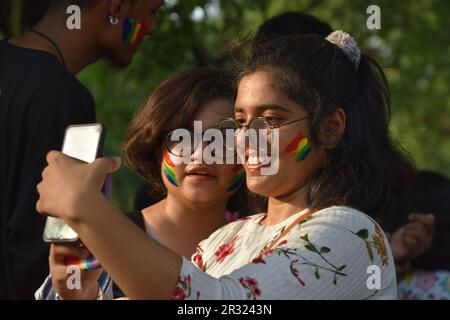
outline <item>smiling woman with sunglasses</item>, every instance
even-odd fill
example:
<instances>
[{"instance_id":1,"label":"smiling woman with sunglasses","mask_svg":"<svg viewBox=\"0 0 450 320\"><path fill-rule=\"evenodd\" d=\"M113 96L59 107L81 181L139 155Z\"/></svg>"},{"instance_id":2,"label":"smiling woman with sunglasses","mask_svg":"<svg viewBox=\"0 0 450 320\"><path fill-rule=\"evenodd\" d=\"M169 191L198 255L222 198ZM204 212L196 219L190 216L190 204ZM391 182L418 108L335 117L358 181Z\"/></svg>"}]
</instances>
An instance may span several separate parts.
<instances>
[{"instance_id":1,"label":"smiling woman with sunglasses","mask_svg":"<svg viewBox=\"0 0 450 320\"><path fill-rule=\"evenodd\" d=\"M279 169L274 175L262 175L264 165L257 150L245 150L245 167L248 189L269 198L267 212L228 224L200 243L192 262L182 258L138 232L100 192L105 175L116 170L120 164L112 159L101 159L91 164L80 164L58 153L50 153L48 157L49 166L44 171L37 210L61 217L72 226L130 298L177 299L396 299L395 267L387 239L376 221L385 211L391 196L413 172L412 164L394 145L389 136L389 90L381 68L358 48L354 39L338 30L324 39L312 36L297 36L273 39L251 46L254 50L245 62L239 79L234 118L239 124L227 123L234 129L259 128L278 132L279 140L277 161Z\"/></svg>"}]
</instances>

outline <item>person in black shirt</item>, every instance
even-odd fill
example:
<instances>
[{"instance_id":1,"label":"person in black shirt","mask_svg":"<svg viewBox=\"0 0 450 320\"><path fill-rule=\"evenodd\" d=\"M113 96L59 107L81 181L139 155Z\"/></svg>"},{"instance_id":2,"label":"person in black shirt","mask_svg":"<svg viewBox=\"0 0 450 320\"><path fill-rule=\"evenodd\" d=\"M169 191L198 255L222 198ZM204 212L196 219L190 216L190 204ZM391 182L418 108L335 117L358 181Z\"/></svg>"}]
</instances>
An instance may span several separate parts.
<instances>
[{"instance_id":1,"label":"person in black shirt","mask_svg":"<svg viewBox=\"0 0 450 320\"><path fill-rule=\"evenodd\" d=\"M124 67L130 64L143 37L156 31L156 12L164 0L53 0L49 10L40 22L26 34L0 42L0 299L32 299L35 291L48 274L48 246L41 240L45 219L36 214L35 205L38 198L36 186L41 179L41 173L45 165L45 156L51 149L60 149L65 129L70 124L96 122L94 101L89 91L74 77L78 72L101 58L106 58L118 65ZM69 30L66 25L66 20L70 15L66 14L67 7L74 4L81 8L81 29Z\"/></svg>"},{"instance_id":2,"label":"person in black shirt","mask_svg":"<svg viewBox=\"0 0 450 320\"><path fill-rule=\"evenodd\" d=\"M408 246L403 245L401 248L401 261L397 261L400 265L402 271L406 272L412 270L423 270L430 271L443 270L450 271L450 236L449 232L450 228L450 178L436 172L424 170L420 170L417 175L413 183L403 192L395 196L392 204L388 230L399 231L409 224L411 220L419 220L413 216L423 217L420 220L427 219L431 215L433 219L432 230L432 237L428 239L430 243L425 245L419 241L422 238L426 238L424 227L420 228L420 226L413 228L410 233L419 233L419 236L413 237L407 242ZM399 233L403 235L405 231ZM396 246L401 245L396 242Z\"/></svg>"}]
</instances>

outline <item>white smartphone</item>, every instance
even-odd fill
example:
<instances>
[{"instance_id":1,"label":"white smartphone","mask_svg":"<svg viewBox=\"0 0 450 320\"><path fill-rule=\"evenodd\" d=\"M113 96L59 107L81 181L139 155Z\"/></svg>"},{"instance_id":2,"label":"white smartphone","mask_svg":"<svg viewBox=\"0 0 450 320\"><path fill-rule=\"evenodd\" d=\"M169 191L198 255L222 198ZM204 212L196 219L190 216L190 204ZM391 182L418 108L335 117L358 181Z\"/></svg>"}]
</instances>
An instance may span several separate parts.
<instances>
[{"instance_id":1,"label":"white smartphone","mask_svg":"<svg viewBox=\"0 0 450 320\"><path fill-rule=\"evenodd\" d=\"M103 144L105 135L105 129L103 125L99 123L95 123L91 124L71 125L66 128L63 142L62 153L87 163L91 163L97 158L102 155ZM50 243L74 243L79 242L79 238L76 232L71 228L61 219L52 217L48 217L46 221L43 237L43 241Z\"/></svg>"}]
</instances>

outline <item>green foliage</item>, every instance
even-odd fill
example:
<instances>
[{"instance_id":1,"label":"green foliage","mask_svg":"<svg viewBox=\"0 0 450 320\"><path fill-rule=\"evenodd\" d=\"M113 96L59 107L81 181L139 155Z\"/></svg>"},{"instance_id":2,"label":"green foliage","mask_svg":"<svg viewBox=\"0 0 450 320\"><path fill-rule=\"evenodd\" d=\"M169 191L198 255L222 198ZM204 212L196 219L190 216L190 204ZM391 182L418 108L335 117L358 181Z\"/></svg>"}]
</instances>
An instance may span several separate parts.
<instances>
[{"instance_id":1,"label":"green foliage","mask_svg":"<svg viewBox=\"0 0 450 320\"><path fill-rule=\"evenodd\" d=\"M161 13L158 31L142 45L131 66L125 70L118 70L103 61L89 67L78 76L93 93L97 104L98 120L104 123L108 129L106 149L109 154L119 154L124 133L134 113L157 84L169 76L187 68L215 63L227 45L250 32L255 32L260 24L266 19L289 10L298 10L308 12L331 24L334 29L342 29L354 35L362 49L374 56L385 69L392 91L392 134L411 153L419 168L427 168L450 175L450 97L448 92L450 72L450 44L448 32L450 28L450 2L446 0L410 0L406 1L368 0L355 1L341 0L167 0ZM118 175L114 177L113 192L115 199L123 209L130 209L132 196L140 181L127 168L122 168ZM367 6L377 4L381 9L381 30L370 30L366 28Z\"/></svg>"}]
</instances>

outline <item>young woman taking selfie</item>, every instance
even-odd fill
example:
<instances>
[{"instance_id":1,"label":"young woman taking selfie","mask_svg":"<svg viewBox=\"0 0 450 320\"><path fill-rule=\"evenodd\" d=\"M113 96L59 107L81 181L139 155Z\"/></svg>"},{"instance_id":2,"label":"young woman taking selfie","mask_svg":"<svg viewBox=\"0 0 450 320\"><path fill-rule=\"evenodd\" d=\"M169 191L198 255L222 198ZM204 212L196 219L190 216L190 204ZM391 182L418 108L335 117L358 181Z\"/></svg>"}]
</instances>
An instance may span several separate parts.
<instances>
[{"instance_id":1,"label":"young woman taking selfie","mask_svg":"<svg viewBox=\"0 0 450 320\"><path fill-rule=\"evenodd\" d=\"M116 171L120 164L116 158L102 158L91 164L81 164L57 152L50 152L39 190L38 211L62 218L76 230L85 244L129 297L137 299L396 299L395 267L388 241L376 221L384 212L391 196L412 173L413 165L396 147L388 134L390 96L384 74L376 62L361 52L356 43L348 34L336 30L325 39L313 36L295 36L271 39L252 46L252 50L239 74L234 118L221 121L222 126L236 129L237 134L250 128L262 128L271 134L276 129L279 134L279 169L276 174L262 175L263 164L248 159L255 158L254 150L247 150L244 167L248 189L269 198L267 212L231 223L219 229L200 244L191 262L151 239L123 216L100 192L106 174Z\"/></svg>"}]
</instances>

